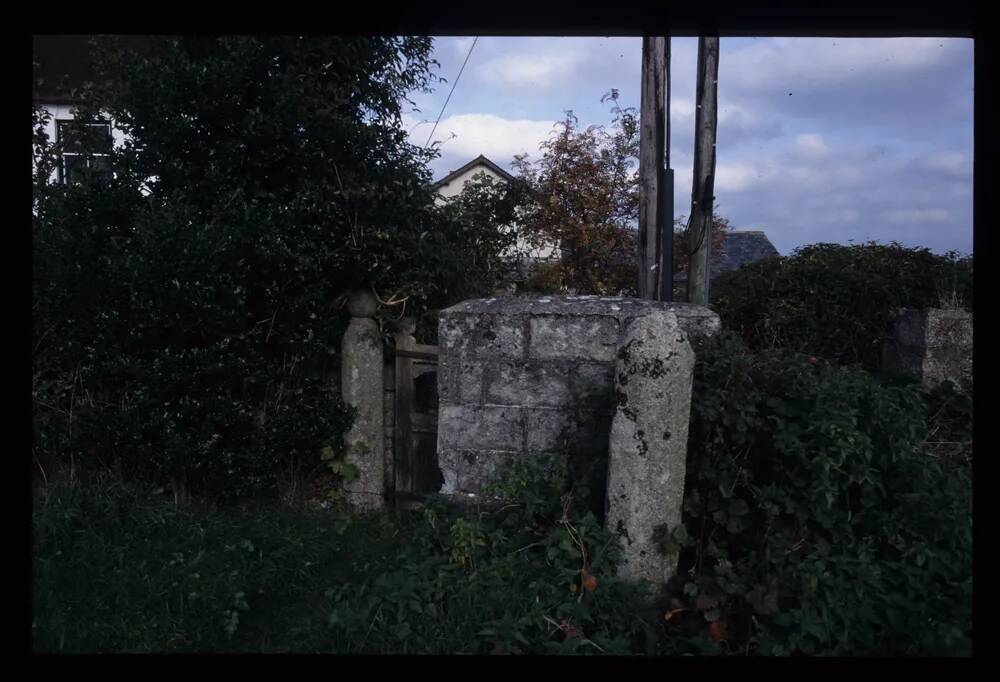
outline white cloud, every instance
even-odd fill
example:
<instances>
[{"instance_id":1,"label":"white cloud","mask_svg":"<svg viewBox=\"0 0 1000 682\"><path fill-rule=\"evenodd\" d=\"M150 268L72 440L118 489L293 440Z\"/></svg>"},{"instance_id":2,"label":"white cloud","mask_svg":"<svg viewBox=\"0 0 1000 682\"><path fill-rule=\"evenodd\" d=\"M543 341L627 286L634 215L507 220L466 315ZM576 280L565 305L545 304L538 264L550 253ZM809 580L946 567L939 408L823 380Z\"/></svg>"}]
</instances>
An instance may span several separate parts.
<instances>
[{"instance_id":1,"label":"white cloud","mask_svg":"<svg viewBox=\"0 0 1000 682\"><path fill-rule=\"evenodd\" d=\"M971 157L959 152L941 152L932 154L922 160L921 166L929 170L933 170L942 172L949 175L960 177L968 177L972 175L973 166Z\"/></svg>"},{"instance_id":2,"label":"white cloud","mask_svg":"<svg viewBox=\"0 0 1000 682\"><path fill-rule=\"evenodd\" d=\"M715 186L716 191L729 192L740 192L767 181L770 174L767 170L757 165L734 163L717 163Z\"/></svg>"},{"instance_id":3,"label":"white cloud","mask_svg":"<svg viewBox=\"0 0 1000 682\"><path fill-rule=\"evenodd\" d=\"M537 157L540 143L553 131L554 120L510 119L490 114L471 113L451 115L440 122L433 138L442 141L441 152L461 165L481 154L505 168L516 154L527 153ZM410 134L410 143L422 145L426 142L432 124L423 124ZM403 123L408 131L417 121L407 115Z\"/></svg>"},{"instance_id":4,"label":"white cloud","mask_svg":"<svg viewBox=\"0 0 1000 682\"><path fill-rule=\"evenodd\" d=\"M894 75L921 70L952 59L968 47L964 40L932 38L777 38L771 40L755 42L720 59L720 81L746 89L773 88L775 84L804 78L811 88L863 77L869 79L880 75Z\"/></svg>"},{"instance_id":5,"label":"white cloud","mask_svg":"<svg viewBox=\"0 0 1000 682\"><path fill-rule=\"evenodd\" d=\"M747 139L758 138L771 138L780 134L780 123L776 120L764 117L742 104L729 100L719 103L717 139L721 145L729 147ZM681 135L685 142L693 137L695 124L695 105L693 99L681 97L671 96L671 124Z\"/></svg>"},{"instance_id":6,"label":"white cloud","mask_svg":"<svg viewBox=\"0 0 1000 682\"><path fill-rule=\"evenodd\" d=\"M672 123L675 121L688 122L693 122L695 109L694 103L692 99L678 97L672 95L670 105L670 111Z\"/></svg>"},{"instance_id":7,"label":"white cloud","mask_svg":"<svg viewBox=\"0 0 1000 682\"><path fill-rule=\"evenodd\" d=\"M932 208L930 209L896 209L884 211L882 214L883 218L894 223L911 223L944 222L950 220L952 216L950 212L946 210L938 208Z\"/></svg>"},{"instance_id":8,"label":"white cloud","mask_svg":"<svg viewBox=\"0 0 1000 682\"><path fill-rule=\"evenodd\" d=\"M452 39L452 46L455 53L463 59L474 42L474 37L460 37Z\"/></svg>"},{"instance_id":9,"label":"white cloud","mask_svg":"<svg viewBox=\"0 0 1000 682\"><path fill-rule=\"evenodd\" d=\"M583 53L571 50L545 54L514 54L493 59L477 67L476 74L484 82L496 85L511 87L547 87L570 77L576 66L584 60Z\"/></svg>"},{"instance_id":10,"label":"white cloud","mask_svg":"<svg viewBox=\"0 0 1000 682\"><path fill-rule=\"evenodd\" d=\"M814 157L822 157L828 154L829 148L821 135L814 133L807 133L796 136L795 143L797 150L807 156Z\"/></svg>"}]
</instances>

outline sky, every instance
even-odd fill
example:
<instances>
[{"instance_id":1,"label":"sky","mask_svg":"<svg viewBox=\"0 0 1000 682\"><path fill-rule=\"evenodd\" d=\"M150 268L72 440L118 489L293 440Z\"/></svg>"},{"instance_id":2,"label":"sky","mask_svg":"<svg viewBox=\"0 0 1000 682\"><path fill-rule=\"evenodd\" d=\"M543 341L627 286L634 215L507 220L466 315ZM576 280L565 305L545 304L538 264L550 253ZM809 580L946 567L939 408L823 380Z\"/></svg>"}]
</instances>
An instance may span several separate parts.
<instances>
[{"instance_id":1,"label":"sky","mask_svg":"<svg viewBox=\"0 0 1000 682\"><path fill-rule=\"evenodd\" d=\"M719 118L717 135L716 214L727 217L735 230L764 230L779 251L786 255L799 246L818 242L855 243L874 241L972 253L973 101L973 40L959 38L721 38L718 86ZM541 156L538 146L570 109L583 125L611 124L612 114L600 97L615 87L623 106L640 106L641 39L628 37L480 37L431 140L439 140L441 156L430 164L435 181L481 154L509 170L514 154L525 153L535 160ZM675 218L690 211L697 49L697 38L673 38L671 72L671 165L675 173ZM435 38L436 74L448 80L429 93L411 93L416 109L403 115L412 143L424 146L473 41L471 36Z\"/></svg>"}]
</instances>

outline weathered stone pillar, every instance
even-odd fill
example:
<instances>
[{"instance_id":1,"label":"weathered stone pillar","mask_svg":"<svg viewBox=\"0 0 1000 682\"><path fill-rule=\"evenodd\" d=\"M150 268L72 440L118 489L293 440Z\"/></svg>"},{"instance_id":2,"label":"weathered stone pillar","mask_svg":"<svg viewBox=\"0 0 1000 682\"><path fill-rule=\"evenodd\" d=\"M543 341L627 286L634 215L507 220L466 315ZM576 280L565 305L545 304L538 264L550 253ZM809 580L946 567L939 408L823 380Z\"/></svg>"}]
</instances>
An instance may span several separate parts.
<instances>
[{"instance_id":1,"label":"weathered stone pillar","mask_svg":"<svg viewBox=\"0 0 1000 682\"><path fill-rule=\"evenodd\" d=\"M902 376L919 380L928 389L946 381L951 381L958 389L971 394L973 386L973 317L971 312L961 309L932 309L923 310L913 309L901 309L894 324L892 333L883 348L883 373L891 377Z\"/></svg>"},{"instance_id":2,"label":"weathered stone pillar","mask_svg":"<svg viewBox=\"0 0 1000 682\"><path fill-rule=\"evenodd\" d=\"M342 366L341 375L342 399L357 410L354 423L344 437L348 461L358 469L358 477L345 483L348 503L356 509L364 511L383 508L384 504L385 480L383 447L383 351L377 323L373 318L376 311L376 301L371 291L359 290L351 294L347 306L352 318L342 339Z\"/></svg>"},{"instance_id":3,"label":"weathered stone pillar","mask_svg":"<svg viewBox=\"0 0 1000 682\"><path fill-rule=\"evenodd\" d=\"M661 528L671 531L681 523L688 435L695 354L675 314L670 311L655 310L630 322L624 332L615 372L616 411L611 424L606 505L606 526L620 534L623 551L618 573L625 578L663 583L676 571L677 555L663 555L654 537Z\"/></svg>"}]
</instances>

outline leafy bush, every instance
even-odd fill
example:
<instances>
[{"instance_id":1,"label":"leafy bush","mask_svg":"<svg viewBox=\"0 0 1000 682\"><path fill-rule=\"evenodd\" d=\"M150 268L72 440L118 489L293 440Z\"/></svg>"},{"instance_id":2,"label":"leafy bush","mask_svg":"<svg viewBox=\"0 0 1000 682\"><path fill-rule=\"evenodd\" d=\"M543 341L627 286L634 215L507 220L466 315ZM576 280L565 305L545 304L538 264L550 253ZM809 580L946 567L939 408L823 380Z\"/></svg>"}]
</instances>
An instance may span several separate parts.
<instances>
[{"instance_id":1,"label":"leafy bush","mask_svg":"<svg viewBox=\"0 0 1000 682\"><path fill-rule=\"evenodd\" d=\"M739 340L727 334L720 346L697 362L683 528L674 529L663 541L682 545L681 571L671 584L674 596L667 651L845 655L968 655L971 645L971 470L965 458L934 456L922 443L950 403L952 416L963 414L959 395L924 395L916 385L886 386L867 373L787 351L749 352ZM938 408L928 421L928 406Z\"/></svg>"},{"instance_id":2,"label":"leafy bush","mask_svg":"<svg viewBox=\"0 0 1000 682\"><path fill-rule=\"evenodd\" d=\"M602 102L610 102L613 119L610 132L600 125L580 129L577 117L569 110L549 139L541 143L542 157L532 163L525 154L515 157L513 165L523 183L529 188L519 218L521 233L529 245L541 248L557 245L563 253L560 262L546 265L551 285L581 293L612 294L633 291L636 286L634 226L638 216L638 176L635 170L638 157L638 120L635 109L619 105L617 89L602 97ZM544 282L536 279L530 285L536 287Z\"/></svg>"},{"instance_id":3,"label":"leafy bush","mask_svg":"<svg viewBox=\"0 0 1000 682\"><path fill-rule=\"evenodd\" d=\"M349 579L350 559L383 552L394 528L380 519L340 518L327 513L291 513L285 509L210 509L195 505L178 506L146 486L124 485L112 476L91 474L74 486L56 482L42 488L33 509L32 649L48 653L160 653L223 651L270 652L324 650L324 615L315 608L331 585Z\"/></svg>"},{"instance_id":4,"label":"leafy bush","mask_svg":"<svg viewBox=\"0 0 1000 682\"><path fill-rule=\"evenodd\" d=\"M738 331L753 348L781 347L848 363L860 363L872 371L880 367L882 345L900 307L924 308L939 307L957 301L972 309L972 260L953 253L939 256L926 249L870 243L856 246L817 244L799 248L790 256L760 260L719 276L710 289L712 305L728 328Z\"/></svg>"},{"instance_id":5,"label":"leafy bush","mask_svg":"<svg viewBox=\"0 0 1000 682\"><path fill-rule=\"evenodd\" d=\"M618 550L616 537L601 527L593 513L580 511L576 493L568 488L566 466L548 469L532 461L522 461L507 470L488 495L515 493L517 502L475 514L434 503L406 525L408 541L399 553L379 562L356 566L353 573L369 577L342 585L332 593L329 620L335 650L344 652L415 653L624 653L655 650L655 616L636 587L615 579L614 568Z\"/></svg>"},{"instance_id":6,"label":"leafy bush","mask_svg":"<svg viewBox=\"0 0 1000 682\"><path fill-rule=\"evenodd\" d=\"M62 150L44 135L46 114L35 109L33 221L34 428L37 457L122 464L128 470L223 498L240 498L274 490L277 470L295 459L318 462L323 447L337 448L352 416L336 395L339 344L347 316L338 306L346 289L368 287L417 316L492 286L494 273L486 266L504 246L493 225L460 219L435 205L426 163L437 152L408 145L399 117L407 94L432 82L429 38L278 36L152 36L138 52L106 39L98 51L96 85L84 92L78 122L109 116L128 138L107 158L113 177L92 175L70 185L48 182Z\"/></svg>"}]
</instances>

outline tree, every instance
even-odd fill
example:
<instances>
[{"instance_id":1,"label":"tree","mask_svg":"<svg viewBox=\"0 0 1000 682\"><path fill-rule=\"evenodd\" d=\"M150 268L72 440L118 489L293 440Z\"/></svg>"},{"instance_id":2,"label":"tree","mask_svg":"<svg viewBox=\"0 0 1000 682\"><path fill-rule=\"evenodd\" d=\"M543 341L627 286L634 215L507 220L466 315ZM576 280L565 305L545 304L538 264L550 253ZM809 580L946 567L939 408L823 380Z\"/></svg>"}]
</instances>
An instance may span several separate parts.
<instances>
[{"instance_id":1,"label":"tree","mask_svg":"<svg viewBox=\"0 0 1000 682\"><path fill-rule=\"evenodd\" d=\"M636 238L639 205L637 164L639 147L638 122L635 109L619 105L617 91L613 90L601 100L611 104L612 121L610 131L603 126L592 126L581 130L577 119L570 110L549 139L542 143L543 155L538 161L530 161L526 155L515 157L514 168L528 188L522 195L527 201L519 212L521 233L525 240L536 245L556 243L562 247L562 260L557 264L538 265L528 287L548 291L572 291L590 294L636 294L637 247ZM675 261L678 271L686 271L687 243L675 228ZM714 224L713 249L720 250L728 221L719 218Z\"/></svg>"},{"instance_id":2,"label":"tree","mask_svg":"<svg viewBox=\"0 0 1000 682\"><path fill-rule=\"evenodd\" d=\"M633 292L635 288L634 233L638 210L638 188L635 169L638 146L638 125L634 109L619 106L617 91L612 90L602 101L611 101L614 118L611 132L598 125L581 130L576 116L568 110L551 138L541 144L544 154L537 162L530 162L526 155L515 157L514 168L530 188L530 201L522 213L521 228L526 241L539 246L555 242L561 246L563 259L547 273L552 283L561 288L591 293Z\"/></svg>"},{"instance_id":3,"label":"tree","mask_svg":"<svg viewBox=\"0 0 1000 682\"><path fill-rule=\"evenodd\" d=\"M61 151L36 135L36 175L33 202L36 437L58 452L122 459L147 473L188 481L206 490L237 497L273 486L276 470L295 458L312 459L328 444L337 445L350 416L331 390L345 314L337 307L347 289L364 286L418 314L480 292L490 283L476 274L498 240L477 223L463 224L435 205L426 163L437 153L410 145L399 118L409 92L429 88L434 81L429 38L281 36L150 37L142 50L127 49L112 37L98 40L95 84L86 90L78 121L108 115L126 132L127 142L110 156L113 179L90 177L72 185L49 185L43 168Z\"/></svg>"},{"instance_id":4,"label":"tree","mask_svg":"<svg viewBox=\"0 0 1000 682\"><path fill-rule=\"evenodd\" d=\"M464 184L462 191L448 201L445 211L452 220L483 236L479 244L483 249L476 267L480 270L478 276L495 288L507 283L521 264L524 254L520 253L517 242L517 228L524 206L529 199L530 187L522 177L508 181L481 172Z\"/></svg>"}]
</instances>

